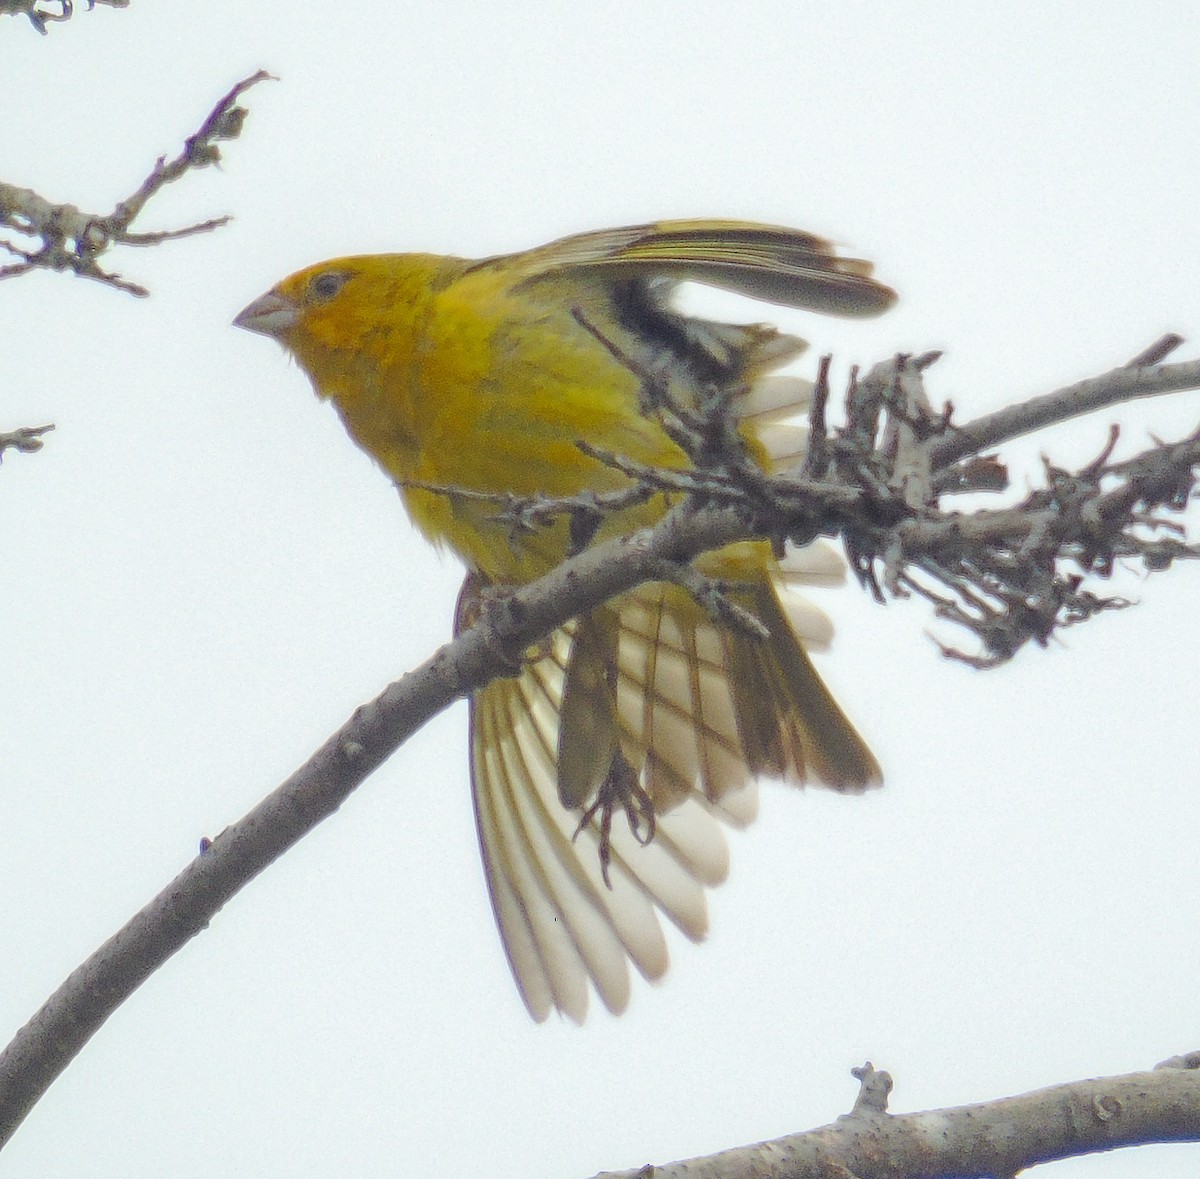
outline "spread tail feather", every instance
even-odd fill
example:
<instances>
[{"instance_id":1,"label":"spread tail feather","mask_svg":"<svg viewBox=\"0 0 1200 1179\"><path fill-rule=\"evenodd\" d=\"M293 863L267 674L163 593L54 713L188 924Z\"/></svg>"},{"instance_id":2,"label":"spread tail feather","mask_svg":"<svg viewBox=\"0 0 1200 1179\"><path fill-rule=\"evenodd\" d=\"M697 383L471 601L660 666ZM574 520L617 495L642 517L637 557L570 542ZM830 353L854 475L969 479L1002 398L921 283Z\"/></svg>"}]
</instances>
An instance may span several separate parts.
<instances>
[{"instance_id":1,"label":"spread tail feather","mask_svg":"<svg viewBox=\"0 0 1200 1179\"><path fill-rule=\"evenodd\" d=\"M619 1013L629 1001L629 962L650 980L662 976L669 962L658 912L696 941L708 928L704 888L722 882L728 867L727 849L719 820L740 825L754 816L754 779L762 774L794 782L819 781L840 790L859 790L879 780L878 765L817 676L770 581L737 590L738 601L763 621L772 634L768 641L717 624L678 587L655 583L636 588L581 623L577 620L556 631L514 678L493 681L471 700L471 770L478 829L492 903L509 962L528 1009L540 1021L556 1009L577 1022L586 1016L589 979L606 1007ZM609 660L610 666L588 672L594 683L615 687L615 706L606 715L616 734L597 740L595 715L587 715L588 741L603 750L598 764L606 766L615 742L655 807L655 834L643 846L617 809L610 829L607 880L601 865L602 819L597 813L580 825L581 806L564 807L559 749L573 722L562 707L585 658ZM578 635L591 632L580 654L572 649ZM816 580L825 575L828 561L816 561Z\"/></svg>"}]
</instances>

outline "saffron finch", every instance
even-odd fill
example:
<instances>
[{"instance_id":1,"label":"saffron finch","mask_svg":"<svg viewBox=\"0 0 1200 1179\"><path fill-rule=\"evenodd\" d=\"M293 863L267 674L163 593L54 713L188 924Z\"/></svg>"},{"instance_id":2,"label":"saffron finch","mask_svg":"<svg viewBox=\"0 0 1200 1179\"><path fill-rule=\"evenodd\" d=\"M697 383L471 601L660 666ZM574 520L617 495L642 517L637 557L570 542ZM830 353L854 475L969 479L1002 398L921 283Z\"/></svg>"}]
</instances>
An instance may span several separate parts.
<instances>
[{"instance_id":1,"label":"saffron finch","mask_svg":"<svg viewBox=\"0 0 1200 1179\"><path fill-rule=\"evenodd\" d=\"M670 300L676 284L689 279L772 302L846 316L878 315L895 300L863 261L839 257L823 239L799 231L740 222L695 220L633 226L571 236L531 251L477 260L418 253L348 257L317 264L285 279L242 311L235 324L277 339L307 372L319 397L331 400L352 438L396 482L411 518L433 543L454 551L469 570L459 621L467 621L486 588L525 584L562 562L573 545L566 519L521 532L499 517L504 495L562 497L629 487L628 477L579 448L579 440L644 465L682 469L690 461L654 416L643 412L647 373L664 385L674 403L689 406L715 387L730 394L746 444L765 469L794 464L804 451L804 429L781 420L803 406L812 386L774 371L804 349L804 342L766 325L714 322L684 315ZM508 960L527 1009L540 1022L554 1009L582 1022L591 983L610 1011L623 1011L630 995L629 961L650 980L662 976L669 958L657 910L694 940L706 933L705 888L725 878L728 857L718 818L740 826L754 816L759 775L857 792L879 780L878 764L813 669L805 648L826 644L831 629L824 615L789 592L791 584L838 581L844 570L839 555L819 544L777 560L766 543L742 543L700 558L701 572L732 582L731 598L765 625L769 640L717 621L676 584L645 584L564 627L530 652L518 673L475 692L471 705L471 782L487 885ZM626 534L661 517L670 504L660 495L601 518L594 539Z\"/></svg>"}]
</instances>

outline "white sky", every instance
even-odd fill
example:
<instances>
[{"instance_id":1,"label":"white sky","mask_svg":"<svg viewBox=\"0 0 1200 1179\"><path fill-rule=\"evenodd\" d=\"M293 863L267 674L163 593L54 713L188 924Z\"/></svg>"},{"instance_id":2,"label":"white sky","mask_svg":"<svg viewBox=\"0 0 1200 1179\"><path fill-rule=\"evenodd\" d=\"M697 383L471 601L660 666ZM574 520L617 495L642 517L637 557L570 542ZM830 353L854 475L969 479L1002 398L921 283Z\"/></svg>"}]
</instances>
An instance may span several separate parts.
<instances>
[{"instance_id":1,"label":"white sky","mask_svg":"<svg viewBox=\"0 0 1200 1179\"><path fill-rule=\"evenodd\" d=\"M738 215L826 232L873 260L903 301L886 319L849 325L788 318L841 364L943 346L930 391L968 416L1123 362L1168 329L1200 341L1197 21L1193 4L1094 4L608 3L133 3L127 11L85 10L41 39L22 20L0 19L0 179L99 210L131 191L159 152L174 152L228 85L263 65L283 80L250 92L248 128L217 169L189 178L151 205L144 229L233 212L237 222L213 235L111 259L154 292L147 302L65 276L38 274L0 285L0 428L57 422L42 454L8 456L0 470L0 766L0 1040L212 836L290 772L356 706L431 652L446 634L460 571L413 534L391 489L273 346L228 325L246 301L298 266L344 252L417 249L478 255L531 246L570 231L671 216ZM316 833L251 886L112 1018L26 1121L3 1157L14 1176L315 1176L333 1173L562 1177L694 1155L828 1122L854 1100L848 1069L868 1058L894 1072L896 1111L984 1100L1078 1077L1135 1070L1199 1045L1195 734L1197 569L1120 585L1142 603L986 676L940 660L922 607L879 609L853 588L823 593L840 635L821 668L886 765L887 789L861 800L767 788L760 824L735 840L732 880L712 896L713 932L704 947L673 942L674 966L662 986L639 985L625 1017L533 1026L510 983L484 891L467 790L464 706L436 720ZM1089 1158L1045 1170L1060 1177L1194 1176L1200 1148L1176 1147ZM1129 449L1195 424L1200 394L1122 411ZM1091 458L1106 434L1104 417L1072 425L1046 444L1061 461Z\"/></svg>"}]
</instances>

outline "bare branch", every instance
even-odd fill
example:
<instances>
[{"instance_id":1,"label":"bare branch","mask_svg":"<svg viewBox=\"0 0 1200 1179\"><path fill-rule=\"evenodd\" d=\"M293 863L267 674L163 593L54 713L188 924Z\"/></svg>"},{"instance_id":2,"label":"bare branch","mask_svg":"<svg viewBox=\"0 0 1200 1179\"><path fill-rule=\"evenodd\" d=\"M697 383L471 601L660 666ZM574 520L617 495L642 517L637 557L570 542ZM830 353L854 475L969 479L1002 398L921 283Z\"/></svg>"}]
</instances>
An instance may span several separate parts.
<instances>
[{"instance_id":1,"label":"bare branch","mask_svg":"<svg viewBox=\"0 0 1200 1179\"><path fill-rule=\"evenodd\" d=\"M510 492L495 493L478 491L419 480L404 480L397 483L401 488L423 491L464 502L479 502L494 505L496 519L509 525L511 537L534 531L565 515L571 523L572 553L581 551L592 538L596 523L607 514L624 510L645 502L657 492L653 486L636 483L625 489L611 492L585 491L571 497L517 496Z\"/></svg>"},{"instance_id":2,"label":"bare branch","mask_svg":"<svg viewBox=\"0 0 1200 1179\"><path fill-rule=\"evenodd\" d=\"M1183 337L1175 333L1167 333L1139 353L1129 361L1125 367L1136 368L1154 366L1160 364L1173 351L1184 343Z\"/></svg>"},{"instance_id":3,"label":"bare branch","mask_svg":"<svg viewBox=\"0 0 1200 1179\"><path fill-rule=\"evenodd\" d=\"M48 32L47 24L67 21L72 17L74 8L73 0L0 0L0 15L23 15L27 17L38 32L44 35ZM87 7L90 12L97 3L114 8L123 8L128 7L130 0L87 0ZM57 8L45 7L49 5L57 5Z\"/></svg>"},{"instance_id":4,"label":"bare branch","mask_svg":"<svg viewBox=\"0 0 1200 1179\"><path fill-rule=\"evenodd\" d=\"M1176 336L1166 336L1128 364L1114 369L1104 375L1088 379L982 417L958 427L934 448L933 459L936 466L945 466L964 457L993 447L1002 442L1093 411L1126 401L1200 387L1200 360L1171 365L1138 366L1144 356L1154 357L1167 341L1171 351L1182 341Z\"/></svg>"},{"instance_id":5,"label":"bare branch","mask_svg":"<svg viewBox=\"0 0 1200 1179\"><path fill-rule=\"evenodd\" d=\"M1162 513L1180 513L1188 506L1200 460L1199 432L1173 445L1158 445L1125 462L1111 465L1107 460L1115 435L1101 456L1075 475L1046 464L1046 484L1014 507L966 514L943 512L910 517L890 530L886 559L889 585L894 593L916 592L935 604L937 614L976 633L986 653L979 658L944 646L944 653L982 667L1006 661L1030 639L1044 645L1056 629L1129 604L1122 599L1098 595L1084 586L1084 574L1108 578L1121 558L1139 560L1148 571L1166 569L1174 560L1200 557L1200 549L1185 542L1182 527Z\"/></svg>"},{"instance_id":6,"label":"bare branch","mask_svg":"<svg viewBox=\"0 0 1200 1179\"><path fill-rule=\"evenodd\" d=\"M32 453L41 449L45 441L39 436L55 429L52 423L38 427L26 427L7 432L0 432L0 462L3 458L4 449L13 449L21 452Z\"/></svg>"},{"instance_id":7,"label":"bare branch","mask_svg":"<svg viewBox=\"0 0 1200 1179\"><path fill-rule=\"evenodd\" d=\"M1119 371L959 429L925 397L922 377L935 355L898 358L849 383L846 428L824 430L801 469L769 476L748 458L727 399L713 399L704 418L661 397L648 410L672 415L672 429L697 465L688 471L648 472L610 457L630 477L631 495L665 494L674 505L655 527L587 548L542 579L509 594L491 586L487 606L455 640L357 712L307 763L249 814L209 842L179 876L69 978L0 1055L0 1143L7 1139L60 1071L143 980L198 933L241 888L323 819L430 717L515 666L541 637L647 579L683 583L722 618L736 619L725 587L682 572L700 552L750 538L806 543L819 535L842 536L858 577L879 594L922 592L946 615L970 627L985 647L979 663L995 662L1031 639L1044 641L1054 628L1121 604L1092 595L1081 583L1084 573L1106 576L1120 557L1138 558L1151 570L1194 552L1168 514L1189 504L1200 459L1200 434L1115 464L1108 449L1074 475L1047 464L1045 485L1015 507L965 514L941 508L947 489L1003 484L1003 467L977 451L1041 425L1135 396L1200 385L1200 363ZM506 496L496 508L518 527L545 527L558 514L595 513L627 502L620 493L615 500L537 501L528 506ZM1134 1140L1154 1119L1122 1088L1116 1099L1130 1116L1097 1129L1093 1150ZM1192 1136L1198 1101L1191 1089L1190 1119L1178 1137ZM816 399L809 431L822 427L825 402ZM1087 1101L1106 1099L1115 1091L1091 1089Z\"/></svg>"},{"instance_id":8,"label":"bare branch","mask_svg":"<svg viewBox=\"0 0 1200 1179\"><path fill-rule=\"evenodd\" d=\"M763 1179L984 1179L1013 1176L1036 1164L1146 1143L1200 1141L1200 1074L1192 1066L1163 1068L1114 1077L1085 1080L980 1104L908 1114L885 1113L891 1078L868 1066L854 1072L863 1086L853 1111L830 1125L705 1157L596 1175L596 1179L719 1179L748 1175Z\"/></svg>"},{"instance_id":9,"label":"bare branch","mask_svg":"<svg viewBox=\"0 0 1200 1179\"><path fill-rule=\"evenodd\" d=\"M1200 549L1187 543L1182 526L1170 517L1186 510L1194 489L1200 457L1200 432L1173 444L1158 444L1126 462L1109 462L1118 435L1114 429L1101 455L1075 474L1045 462L1045 483L1016 506L965 514L940 509L915 513L867 538L869 527L857 533L861 561L883 560L886 584L893 593L917 592L934 603L938 616L971 629L981 642L982 655L972 655L944 646L944 653L979 666L993 666L1008 659L1030 640L1044 645L1058 628L1128 604L1122 598L1099 595L1085 585L1084 576L1110 577L1121 559L1138 560L1148 572L1166 568L1176 559L1200 557ZM1057 421L1092 410L1096 402L1143 396L1155 389L1200 385L1200 364L1154 368L1152 382L1108 377L1079 384L994 417L986 436L996 439L1001 428L1016 436L1042 421ZM931 441L934 455L945 455L947 439L974 433L969 426Z\"/></svg>"},{"instance_id":10,"label":"bare branch","mask_svg":"<svg viewBox=\"0 0 1200 1179\"><path fill-rule=\"evenodd\" d=\"M46 1089L122 1002L155 970L205 928L216 913L253 878L343 803L347 796L430 718L498 675L509 674L530 645L576 615L591 610L661 569L662 561L680 565L705 547L731 542L745 533L735 512L690 512L677 509L652 529L588 549L544 577L507 597L495 599L478 622L356 712L298 771L242 819L202 846L202 851L164 890L90 957L55 992L0 1055L0 1146L8 1139Z\"/></svg>"},{"instance_id":11,"label":"bare branch","mask_svg":"<svg viewBox=\"0 0 1200 1179\"><path fill-rule=\"evenodd\" d=\"M1144 367L1179 346L1180 337L1168 334L1138 355L1130 365L958 427L949 404L936 410L924 391L924 374L940 355L898 356L861 377L853 371L846 394L846 427L831 431L826 423L827 367L823 365L809 411L809 451L798 472L768 476L748 454L737 431L736 399L714 400L701 414L672 405L662 393L642 398L688 455L691 467L655 470L582 442L581 450L631 479L633 487L737 510L753 534L803 545L819 535L843 538L859 578L878 598L920 595L930 602L939 618L970 630L981 646L977 654L939 643L944 654L984 669L1006 661L1030 641L1045 645L1058 629L1130 604L1120 597L1099 594L1083 582L1086 576L1109 578L1122 559L1135 560L1149 573L1200 554L1172 515L1186 510L1200 463L1200 433L1172 445L1158 443L1131 461L1110 463L1116 432L1101 455L1076 474L1045 464L1045 484L1018 505L963 514L942 502L953 493L1007 488L1007 470L994 456L978 453L982 448L1123 400L1200 385L1200 362ZM538 519L553 517L555 501L538 500Z\"/></svg>"},{"instance_id":12,"label":"bare branch","mask_svg":"<svg viewBox=\"0 0 1200 1179\"><path fill-rule=\"evenodd\" d=\"M14 277L36 268L72 272L142 297L149 293L146 288L101 268L98 258L113 245L145 246L210 231L228 222L227 216L176 229L145 232L131 230L132 224L154 194L189 171L220 162L219 142L238 138L248 111L235 103L244 91L272 76L261 70L235 85L215 106L197 132L185 141L182 151L168 163L162 156L137 190L106 214L86 214L73 205L52 203L31 190L0 182L0 225L14 231L17 238L0 239L0 247L19 260L0 268L0 279Z\"/></svg>"},{"instance_id":13,"label":"bare branch","mask_svg":"<svg viewBox=\"0 0 1200 1179\"><path fill-rule=\"evenodd\" d=\"M943 502L948 495L965 491L1002 490L1008 485L1005 466L978 449L1110 404L1160 392L1200 386L1200 363L1121 369L958 427L950 404L936 410L924 391L924 374L940 355L932 353L877 364L864 378L852 373L846 396L847 426L831 432L826 423L827 379L818 380L809 414L809 452L799 472L770 477L749 457L736 432L736 406L714 402L701 417L647 396L652 414L671 414L672 435L693 463L684 469L654 470L581 442L581 449L648 490L736 510L755 535L804 545L819 535L844 538L858 577L879 598L919 595L931 603L938 618L968 629L980 644L978 653L939 643L944 654L984 669L1006 662L1030 641L1045 645L1058 629L1130 604L1122 598L1095 593L1084 577L1109 578L1122 559L1138 561L1148 573L1166 568L1175 560L1200 556L1177 521L1192 496L1200 459L1200 432L1173 445L1159 443L1132 460L1110 463L1116 432L1100 455L1076 474L1046 463L1044 484L1018 505L963 514ZM1178 336L1165 336L1134 359L1136 363L1160 358L1180 344ZM540 519L553 515L554 502L538 501Z\"/></svg>"}]
</instances>

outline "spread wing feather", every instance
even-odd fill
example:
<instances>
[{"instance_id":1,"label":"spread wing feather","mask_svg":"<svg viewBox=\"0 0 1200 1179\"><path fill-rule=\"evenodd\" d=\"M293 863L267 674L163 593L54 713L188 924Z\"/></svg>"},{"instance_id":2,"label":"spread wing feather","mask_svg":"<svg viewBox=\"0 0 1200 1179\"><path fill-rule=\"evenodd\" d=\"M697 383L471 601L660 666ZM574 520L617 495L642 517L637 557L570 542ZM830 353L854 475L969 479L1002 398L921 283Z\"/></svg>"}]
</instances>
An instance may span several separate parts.
<instances>
[{"instance_id":1,"label":"spread wing feather","mask_svg":"<svg viewBox=\"0 0 1200 1179\"><path fill-rule=\"evenodd\" d=\"M767 625L773 640L765 644L716 623L677 586L646 584L610 603L588 620L575 653L592 655L587 682L602 683L607 660L615 683L615 738L656 811L655 837L643 846L618 808L609 831L608 881L600 869L601 819L595 815L580 827L581 810L560 802L559 727L577 622L558 630L513 677L488 684L472 701L472 779L479 834L492 904L512 970L530 1013L540 1021L556 1009L577 1022L585 1017L590 983L607 1008L619 1013L629 1001L629 962L650 980L661 976L669 963L659 913L695 941L708 928L704 889L722 882L729 866L722 824L746 825L757 813L757 776L823 781L837 789L858 790L878 779L878 767L813 670L804 650L827 645L833 631L824 613L787 590L797 585L834 583L844 578L844 563L830 546L819 544L789 554L773 571L776 587L764 578L762 549L725 550L714 559L719 576L747 577L733 596ZM526 284L572 277L610 302L629 335L619 342L652 368L667 354L683 381L720 379L738 396L737 415L751 426L766 464L777 470L802 461L808 431L795 417L811 400L811 383L772 371L802 350L804 342L762 324L733 325L686 317L670 308L670 288L683 279L706 282L760 298L840 314L875 314L890 305L895 295L872 279L868 263L838 257L828 242L810 234L734 222L667 222L578 235L525 254L476 264L522 265Z\"/></svg>"},{"instance_id":2,"label":"spread wing feather","mask_svg":"<svg viewBox=\"0 0 1200 1179\"><path fill-rule=\"evenodd\" d=\"M839 257L831 243L818 236L790 229L735 221L683 220L614 228L567 237L527 253L486 261L510 264L519 259L530 283L574 271L608 282L633 277L699 281L772 302L846 316L875 315L885 311L895 301L895 293L871 277L872 265L861 259Z\"/></svg>"},{"instance_id":3,"label":"spread wing feather","mask_svg":"<svg viewBox=\"0 0 1200 1179\"><path fill-rule=\"evenodd\" d=\"M608 887L600 871L598 817L577 832L581 814L559 802L555 758L558 718L574 623L560 629L516 677L492 682L472 702L472 778L479 835L492 903L512 970L530 1013L540 1021L555 1009L580 1022L586 1014L589 979L606 1008L619 1013L629 1001L629 961L649 980L666 971L668 955L657 912L695 941L705 936L707 916L703 890L724 880L729 862L720 821L741 825L754 817L757 772L798 780L821 764L805 765L815 738L795 715L782 715L764 701L790 699L764 645L721 629L674 587L655 584L639 587L613 605L618 620L617 711L622 747L631 764L643 766L642 782L659 812L654 839L645 846L636 840L619 812L612 823ZM757 727L742 714L747 707L734 686L747 676L757 687L753 708L764 717Z\"/></svg>"}]
</instances>

